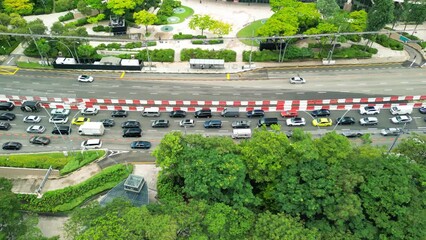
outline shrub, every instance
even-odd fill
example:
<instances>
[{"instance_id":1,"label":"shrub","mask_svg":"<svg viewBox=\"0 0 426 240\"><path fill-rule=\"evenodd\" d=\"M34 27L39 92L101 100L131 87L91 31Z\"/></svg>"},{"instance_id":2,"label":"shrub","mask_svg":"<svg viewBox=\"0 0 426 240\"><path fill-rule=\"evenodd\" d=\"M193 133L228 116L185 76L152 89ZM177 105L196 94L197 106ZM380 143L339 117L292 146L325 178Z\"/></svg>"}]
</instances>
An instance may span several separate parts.
<instances>
[{"instance_id":1,"label":"shrub","mask_svg":"<svg viewBox=\"0 0 426 240\"><path fill-rule=\"evenodd\" d=\"M121 44L119 43L111 43L105 46L107 47L105 48L110 49L120 49L121 48Z\"/></svg>"},{"instance_id":2,"label":"shrub","mask_svg":"<svg viewBox=\"0 0 426 240\"><path fill-rule=\"evenodd\" d=\"M69 20L74 19L74 14L72 12L68 12L68 13L62 16L61 16L58 18L60 22L68 21Z\"/></svg>"},{"instance_id":3,"label":"shrub","mask_svg":"<svg viewBox=\"0 0 426 240\"><path fill-rule=\"evenodd\" d=\"M99 25L95 26L91 29L95 32L109 32L111 31L111 27L107 26Z\"/></svg>"},{"instance_id":4,"label":"shrub","mask_svg":"<svg viewBox=\"0 0 426 240\"><path fill-rule=\"evenodd\" d=\"M333 54L333 58L336 59L342 59L361 58L371 58L372 54L368 52L354 48L350 47L352 48L344 48L335 50Z\"/></svg>"},{"instance_id":5,"label":"shrub","mask_svg":"<svg viewBox=\"0 0 426 240\"><path fill-rule=\"evenodd\" d=\"M156 62L173 62L174 60L174 55L175 53L173 49L156 49L152 50L148 50L150 58L151 61ZM146 50L140 50L135 56L135 58L141 61L147 62L148 60L147 54ZM129 59L131 58L131 54L121 54L117 57L124 59Z\"/></svg>"},{"instance_id":6,"label":"shrub","mask_svg":"<svg viewBox=\"0 0 426 240\"><path fill-rule=\"evenodd\" d=\"M194 44L204 44L205 43L204 40L192 40L191 43Z\"/></svg>"},{"instance_id":7,"label":"shrub","mask_svg":"<svg viewBox=\"0 0 426 240\"><path fill-rule=\"evenodd\" d=\"M210 40L209 39L208 44L221 44L225 42L222 40Z\"/></svg>"},{"instance_id":8,"label":"shrub","mask_svg":"<svg viewBox=\"0 0 426 240\"><path fill-rule=\"evenodd\" d=\"M231 50L223 50L225 49L219 50L203 50L199 48L195 48L197 49L183 49L181 52L181 61L188 61L191 59L224 59L225 62L235 62L236 60L236 52Z\"/></svg>"},{"instance_id":9,"label":"shrub","mask_svg":"<svg viewBox=\"0 0 426 240\"><path fill-rule=\"evenodd\" d=\"M309 48L299 48L293 45L288 45L285 55L285 60L296 59L301 59L314 58L314 52ZM279 51L264 50L262 51L253 51L251 60L254 61L259 62L278 61L280 55ZM243 61L249 61L250 59L250 51L244 51L243 54Z\"/></svg>"},{"instance_id":10,"label":"shrub","mask_svg":"<svg viewBox=\"0 0 426 240\"><path fill-rule=\"evenodd\" d=\"M193 35L191 34L186 34L178 33L180 34L175 34L173 35L173 39L192 39L193 37Z\"/></svg>"},{"instance_id":11,"label":"shrub","mask_svg":"<svg viewBox=\"0 0 426 240\"><path fill-rule=\"evenodd\" d=\"M142 43L140 42L133 42L125 44L125 48L128 49L138 48L142 47Z\"/></svg>"},{"instance_id":12,"label":"shrub","mask_svg":"<svg viewBox=\"0 0 426 240\"><path fill-rule=\"evenodd\" d=\"M393 50L403 50L403 44L399 42L396 40L390 38L386 35L384 34L380 34L377 36L372 36L371 39L372 40L381 45L385 47L390 48Z\"/></svg>"},{"instance_id":13,"label":"shrub","mask_svg":"<svg viewBox=\"0 0 426 240\"><path fill-rule=\"evenodd\" d=\"M106 44L102 43L100 44L94 48L96 49L94 50L105 50L107 48Z\"/></svg>"},{"instance_id":14,"label":"shrub","mask_svg":"<svg viewBox=\"0 0 426 240\"><path fill-rule=\"evenodd\" d=\"M369 52L367 53L377 54L378 50L376 48L372 48L364 45L358 45L355 44L351 45L351 48L359 50Z\"/></svg>"},{"instance_id":15,"label":"shrub","mask_svg":"<svg viewBox=\"0 0 426 240\"><path fill-rule=\"evenodd\" d=\"M200 39L205 39L208 37L204 35L195 35L197 36L193 36L193 38Z\"/></svg>"}]
</instances>

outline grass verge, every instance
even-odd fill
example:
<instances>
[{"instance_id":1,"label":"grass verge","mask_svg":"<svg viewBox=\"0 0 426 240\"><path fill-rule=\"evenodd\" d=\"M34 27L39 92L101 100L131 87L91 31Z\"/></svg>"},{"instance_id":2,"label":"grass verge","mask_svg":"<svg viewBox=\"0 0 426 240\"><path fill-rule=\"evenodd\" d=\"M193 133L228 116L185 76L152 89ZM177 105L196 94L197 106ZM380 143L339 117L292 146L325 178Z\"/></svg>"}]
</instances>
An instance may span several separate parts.
<instances>
[{"instance_id":1,"label":"grass verge","mask_svg":"<svg viewBox=\"0 0 426 240\"><path fill-rule=\"evenodd\" d=\"M181 13L176 13L171 16L178 17L179 17L180 20L178 22L170 23L171 24L175 24L180 23L186 20L186 18L191 17L189 16L193 15L194 11L192 8L186 6L182 6L180 7L185 9L185 12Z\"/></svg>"},{"instance_id":2,"label":"grass verge","mask_svg":"<svg viewBox=\"0 0 426 240\"><path fill-rule=\"evenodd\" d=\"M256 36L256 32L258 28L259 28L264 24L264 20L262 19L253 22L243 28L237 33L237 37L240 38L250 38L254 36ZM249 46L259 46L259 42L250 40L251 39L243 39L245 40L240 40L240 41Z\"/></svg>"},{"instance_id":3,"label":"grass verge","mask_svg":"<svg viewBox=\"0 0 426 240\"><path fill-rule=\"evenodd\" d=\"M17 62L17 66L20 68L24 68L37 69L53 69L53 66L48 66L42 65L38 63L32 62Z\"/></svg>"}]
</instances>

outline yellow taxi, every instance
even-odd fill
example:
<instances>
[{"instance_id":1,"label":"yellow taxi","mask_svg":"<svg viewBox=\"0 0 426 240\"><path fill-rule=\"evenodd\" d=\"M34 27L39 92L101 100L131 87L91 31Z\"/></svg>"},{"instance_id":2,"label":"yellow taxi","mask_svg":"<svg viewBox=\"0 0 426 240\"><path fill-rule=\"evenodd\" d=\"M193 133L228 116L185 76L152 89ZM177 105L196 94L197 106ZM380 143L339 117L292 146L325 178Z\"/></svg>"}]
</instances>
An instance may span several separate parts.
<instances>
[{"instance_id":1,"label":"yellow taxi","mask_svg":"<svg viewBox=\"0 0 426 240\"><path fill-rule=\"evenodd\" d=\"M313 126L317 126L321 127L332 126L332 119L328 118L317 118L313 120L312 123Z\"/></svg>"},{"instance_id":2,"label":"yellow taxi","mask_svg":"<svg viewBox=\"0 0 426 240\"><path fill-rule=\"evenodd\" d=\"M90 118L83 117L79 117L77 118L73 118L72 123L74 125L81 125L85 122L90 122Z\"/></svg>"}]
</instances>

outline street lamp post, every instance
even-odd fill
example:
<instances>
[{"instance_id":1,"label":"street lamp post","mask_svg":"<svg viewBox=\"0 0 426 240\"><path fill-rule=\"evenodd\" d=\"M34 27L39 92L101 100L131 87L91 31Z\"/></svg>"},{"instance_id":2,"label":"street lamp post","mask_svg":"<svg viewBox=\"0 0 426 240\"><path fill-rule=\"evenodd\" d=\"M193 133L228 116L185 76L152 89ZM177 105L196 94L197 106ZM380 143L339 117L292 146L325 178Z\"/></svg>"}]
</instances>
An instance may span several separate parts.
<instances>
[{"instance_id":1,"label":"street lamp post","mask_svg":"<svg viewBox=\"0 0 426 240\"><path fill-rule=\"evenodd\" d=\"M400 135L404 133L404 130L407 124L408 123L404 123L404 125L401 131L401 133L396 136L393 142L388 150L387 154L388 152L388 155L396 144L397 140L399 139Z\"/></svg>"},{"instance_id":2,"label":"street lamp post","mask_svg":"<svg viewBox=\"0 0 426 240\"><path fill-rule=\"evenodd\" d=\"M44 59L44 58L41 52L35 39L32 32L31 28L28 28L30 32L32 40L33 40L37 50L41 58L42 63Z\"/></svg>"},{"instance_id":3,"label":"street lamp post","mask_svg":"<svg viewBox=\"0 0 426 240\"><path fill-rule=\"evenodd\" d=\"M56 40L52 39L54 40L49 40L49 42L56 42L60 43L67 48L67 49L70 53L74 60L75 59L76 59L73 53L69 47L64 43L58 40Z\"/></svg>"}]
</instances>

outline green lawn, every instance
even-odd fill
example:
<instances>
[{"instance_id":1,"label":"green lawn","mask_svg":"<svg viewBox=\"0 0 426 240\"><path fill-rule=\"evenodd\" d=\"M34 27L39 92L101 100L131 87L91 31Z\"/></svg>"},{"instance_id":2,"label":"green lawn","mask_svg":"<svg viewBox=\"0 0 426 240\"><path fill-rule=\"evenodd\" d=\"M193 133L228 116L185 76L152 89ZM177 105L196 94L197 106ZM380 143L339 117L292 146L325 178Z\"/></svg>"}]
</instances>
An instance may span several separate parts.
<instances>
[{"instance_id":1,"label":"green lawn","mask_svg":"<svg viewBox=\"0 0 426 240\"><path fill-rule=\"evenodd\" d=\"M42 65L38 63L32 62L17 62L17 66L20 68L24 68L39 69L53 69L53 66L48 66Z\"/></svg>"},{"instance_id":2,"label":"green lawn","mask_svg":"<svg viewBox=\"0 0 426 240\"><path fill-rule=\"evenodd\" d=\"M179 21L174 23L169 23L171 24L175 24L183 22L184 20L192 15L193 15L194 11L193 9L186 6L182 6L180 7L185 9L185 12L183 13L177 14L173 14L172 16L181 18L180 19Z\"/></svg>"},{"instance_id":3,"label":"green lawn","mask_svg":"<svg viewBox=\"0 0 426 240\"><path fill-rule=\"evenodd\" d=\"M251 23L243 28L237 33L237 37L240 38L250 38L253 36L255 36L256 30L262 26L264 20L258 20ZM258 42L248 39L246 40L240 40L245 44L251 46L259 46L259 44Z\"/></svg>"}]
</instances>

